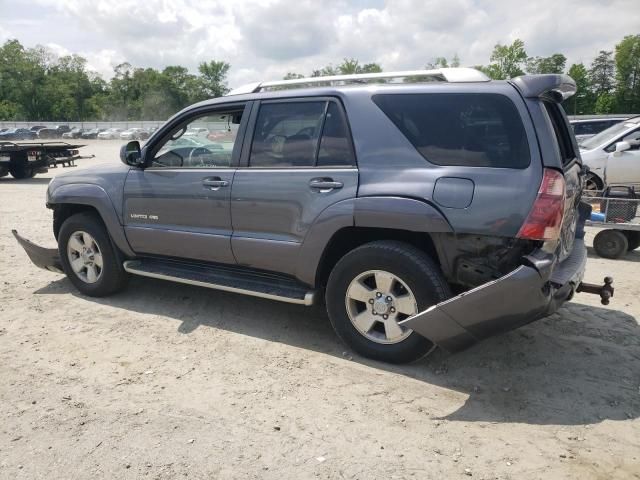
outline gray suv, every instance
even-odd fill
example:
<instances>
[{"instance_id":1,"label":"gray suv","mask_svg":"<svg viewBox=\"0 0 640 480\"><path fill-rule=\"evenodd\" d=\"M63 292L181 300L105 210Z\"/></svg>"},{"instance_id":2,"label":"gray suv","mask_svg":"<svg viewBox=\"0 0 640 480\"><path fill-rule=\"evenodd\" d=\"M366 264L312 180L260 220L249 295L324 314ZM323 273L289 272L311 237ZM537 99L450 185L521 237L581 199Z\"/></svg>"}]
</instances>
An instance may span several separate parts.
<instances>
[{"instance_id":1,"label":"gray suv","mask_svg":"<svg viewBox=\"0 0 640 480\"><path fill-rule=\"evenodd\" d=\"M575 92L575 81L564 75L523 76L509 81L492 81L472 68L314 78L249 85L227 96L195 104L170 118L142 147L135 140L122 147L120 164L59 175L49 183L46 206L53 210L53 229L59 249L42 249L14 233L36 265L65 273L78 290L89 296L107 296L125 287L129 274L140 275L305 305L324 301L337 336L361 355L390 362L408 362L422 357L436 345L451 351L465 348L480 339L548 315L580 289L600 294L605 302L612 293L610 281L601 287L581 283L586 261L583 226L591 207L580 202L584 174L575 140L560 102Z\"/></svg>"}]
</instances>

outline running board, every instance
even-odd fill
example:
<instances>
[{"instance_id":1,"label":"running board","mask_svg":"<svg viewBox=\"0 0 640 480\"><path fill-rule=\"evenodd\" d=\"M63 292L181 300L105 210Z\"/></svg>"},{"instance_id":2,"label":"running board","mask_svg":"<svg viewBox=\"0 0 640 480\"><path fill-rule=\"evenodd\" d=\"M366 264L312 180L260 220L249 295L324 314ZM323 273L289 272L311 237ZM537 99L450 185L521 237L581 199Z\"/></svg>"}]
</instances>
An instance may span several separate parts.
<instances>
[{"instance_id":1,"label":"running board","mask_svg":"<svg viewBox=\"0 0 640 480\"><path fill-rule=\"evenodd\" d=\"M313 290L292 278L280 275L252 270L240 267L201 264L151 258L124 261L124 270L132 274L225 291L259 297L284 302L309 306L313 304L315 295Z\"/></svg>"}]
</instances>

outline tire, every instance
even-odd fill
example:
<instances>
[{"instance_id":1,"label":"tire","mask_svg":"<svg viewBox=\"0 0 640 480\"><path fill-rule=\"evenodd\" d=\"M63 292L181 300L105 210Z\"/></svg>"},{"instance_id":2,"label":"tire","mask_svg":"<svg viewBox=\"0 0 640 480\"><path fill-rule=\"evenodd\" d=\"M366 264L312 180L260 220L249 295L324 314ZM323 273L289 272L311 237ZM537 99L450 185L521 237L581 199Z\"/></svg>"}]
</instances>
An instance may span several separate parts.
<instances>
[{"instance_id":1,"label":"tire","mask_svg":"<svg viewBox=\"0 0 640 480\"><path fill-rule=\"evenodd\" d=\"M67 277L80 292L88 296L99 297L110 295L123 289L127 285L128 275L123 268L120 253L112 243L102 222L95 214L85 212L73 215L64 221L60 229L58 237L58 248L62 265ZM75 269L71 262L74 258L81 261L73 265L77 266L85 260L84 266ZM85 254L79 254L79 246L90 248ZM99 257L102 262L97 262Z\"/></svg>"},{"instance_id":2,"label":"tire","mask_svg":"<svg viewBox=\"0 0 640 480\"><path fill-rule=\"evenodd\" d=\"M595 250L598 255L604 258L613 259L618 259L627 253L629 246L626 234L619 230L602 230L594 237L593 244Z\"/></svg>"},{"instance_id":3,"label":"tire","mask_svg":"<svg viewBox=\"0 0 640 480\"><path fill-rule=\"evenodd\" d=\"M585 185L584 189L586 194L590 196L595 196L597 191L602 191L604 188L604 182L596 175L592 173L588 173L585 180Z\"/></svg>"},{"instance_id":4,"label":"tire","mask_svg":"<svg viewBox=\"0 0 640 480\"><path fill-rule=\"evenodd\" d=\"M627 238L628 244L627 251L631 251L636 250L639 246L640 248L640 231L625 231L623 232Z\"/></svg>"},{"instance_id":5,"label":"tire","mask_svg":"<svg viewBox=\"0 0 640 480\"><path fill-rule=\"evenodd\" d=\"M451 297L451 292L439 269L426 254L412 245L397 241L375 241L356 248L340 259L329 276L325 297L328 314L333 327L340 339L360 355L377 360L393 363L405 363L418 360L433 350L434 346L431 341L415 332L403 328L397 329L397 322L442 301ZM367 326L353 320L363 314L366 323L375 318L373 325L365 334ZM393 277L392 288L383 288L383 279ZM375 294L379 291L385 293L379 299ZM384 320L381 311L386 312L388 319ZM352 298L361 294L363 301ZM389 331L399 334L390 336ZM396 322L389 322L395 316Z\"/></svg>"},{"instance_id":6,"label":"tire","mask_svg":"<svg viewBox=\"0 0 640 480\"><path fill-rule=\"evenodd\" d=\"M14 178L19 180L24 179L33 178L35 175L35 170L29 167L27 158L19 158L17 159L13 159L9 167L9 171Z\"/></svg>"}]
</instances>

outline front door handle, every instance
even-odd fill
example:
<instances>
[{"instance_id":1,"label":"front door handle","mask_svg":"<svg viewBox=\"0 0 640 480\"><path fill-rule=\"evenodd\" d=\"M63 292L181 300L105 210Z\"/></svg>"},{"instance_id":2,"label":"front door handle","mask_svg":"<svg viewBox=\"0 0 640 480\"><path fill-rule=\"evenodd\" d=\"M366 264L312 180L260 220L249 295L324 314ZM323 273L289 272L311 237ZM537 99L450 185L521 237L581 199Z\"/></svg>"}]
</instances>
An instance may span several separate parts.
<instances>
[{"instance_id":1,"label":"front door handle","mask_svg":"<svg viewBox=\"0 0 640 480\"><path fill-rule=\"evenodd\" d=\"M335 189L339 189L343 187L343 183L338 181L334 181L333 179L329 178L314 178L309 183L310 188L317 190L321 192L327 192Z\"/></svg>"},{"instance_id":2,"label":"front door handle","mask_svg":"<svg viewBox=\"0 0 640 480\"><path fill-rule=\"evenodd\" d=\"M202 181L202 185L212 190L217 190L222 187L226 187L229 185L229 181L223 180L219 177L207 177L209 178L204 178Z\"/></svg>"}]
</instances>

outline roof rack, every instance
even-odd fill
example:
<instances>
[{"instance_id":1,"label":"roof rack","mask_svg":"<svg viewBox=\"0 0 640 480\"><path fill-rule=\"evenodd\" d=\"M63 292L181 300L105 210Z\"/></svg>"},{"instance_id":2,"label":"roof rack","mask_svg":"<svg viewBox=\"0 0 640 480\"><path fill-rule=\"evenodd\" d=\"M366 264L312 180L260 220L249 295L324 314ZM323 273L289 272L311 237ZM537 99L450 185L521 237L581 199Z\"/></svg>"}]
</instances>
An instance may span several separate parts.
<instances>
[{"instance_id":1,"label":"roof rack","mask_svg":"<svg viewBox=\"0 0 640 480\"><path fill-rule=\"evenodd\" d=\"M262 82L247 84L231 90L227 95L234 95L250 93L256 93L267 90L294 88L304 86L331 86L364 83L373 83L377 80L396 79L405 79L405 83L416 83L427 81L460 82L485 82L491 80L484 73L472 68L440 68L442 69L386 72L315 77L309 77L297 79Z\"/></svg>"}]
</instances>

